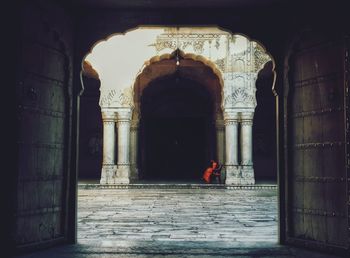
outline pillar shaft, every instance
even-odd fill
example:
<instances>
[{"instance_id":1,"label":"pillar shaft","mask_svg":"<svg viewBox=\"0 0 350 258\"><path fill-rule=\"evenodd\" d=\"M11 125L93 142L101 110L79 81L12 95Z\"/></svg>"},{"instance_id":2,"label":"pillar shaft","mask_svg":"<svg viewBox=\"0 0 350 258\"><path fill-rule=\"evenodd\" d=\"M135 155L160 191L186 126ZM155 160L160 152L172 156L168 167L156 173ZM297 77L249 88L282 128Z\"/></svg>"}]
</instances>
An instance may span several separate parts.
<instances>
[{"instance_id":1,"label":"pillar shaft","mask_svg":"<svg viewBox=\"0 0 350 258\"><path fill-rule=\"evenodd\" d=\"M216 135L217 143L216 141L217 149L217 159L219 163L220 164L224 164L225 160L225 156L224 158L225 152L225 130L224 124L222 120L220 120L216 122Z\"/></svg>"},{"instance_id":2,"label":"pillar shaft","mask_svg":"<svg viewBox=\"0 0 350 258\"><path fill-rule=\"evenodd\" d=\"M118 139L118 155L117 170L117 174L115 179L115 183L127 184L130 183L130 155L129 157L130 151L130 132L131 112L131 108L119 108L117 111L117 117Z\"/></svg>"},{"instance_id":3,"label":"pillar shaft","mask_svg":"<svg viewBox=\"0 0 350 258\"><path fill-rule=\"evenodd\" d=\"M241 147L241 153L242 165L253 165L252 154L253 145L252 140L252 128L253 122L252 117L247 119L247 118L242 117L241 128L241 135L240 139Z\"/></svg>"},{"instance_id":4,"label":"pillar shaft","mask_svg":"<svg viewBox=\"0 0 350 258\"><path fill-rule=\"evenodd\" d=\"M138 179L138 166L137 162L138 156L137 157L138 149L138 121L132 121L131 125L130 150L130 159L131 173L130 177L134 180Z\"/></svg>"},{"instance_id":5,"label":"pillar shaft","mask_svg":"<svg viewBox=\"0 0 350 258\"><path fill-rule=\"evenodd\" d=\"M115 127L116 115L114 111L108 110L102 110L103 128L103 160L100 183L103 184L112 184L114 183L113 179L115 174L116 169L115 160Z\"/></svg>"},{"instance_id":6,"label":"pillar shaft","mask_svg":"<svg viewBox=\"0 0 350 258\"><path fill-rule=\"evenodd\" d=\"M253 117L254 113L250 112L251 113L242 113L241 116L241 133L240 137L241 153L241 162L242 168L241 172L242 176L242 180L241 183L244 184L254 184L255 182L254 178L253 159L253 148L252 135Z\"/></svg>"},{"instance_id":7,"label":"pillar shaft","mask_svg":"<svg viewBox=\"0 0 350 258\"><path fill-rule=\"evenodd\" d=\"M236 120L226 120L225 123L226 143L226 165L238 165L238 121Z\"/></svg>"},{"instance_id":8,"label":"pillar shaft","mask_svg":"<svg viewBox=\"0 0 350 258\"><path fill-rule=\"evenodd\" d=\"M225 184L240 184L240 173L238 165L238 113L230 112L225 112L225 118L224 116L225 126L225 134L226 156L226 177Z\"/></svg>"},{"instance_id":9,"label":"pillar shaft","mask_svg":"<svg viewBox=\"0 0 350 258\"><path fill-rule=\"evenodd\" d=\"M118 135L118 161L117 166L124 165L129 165L130 163L129 156L130 136L130 121L119 120L117 121Z\"/></svg>"}]
</instances>

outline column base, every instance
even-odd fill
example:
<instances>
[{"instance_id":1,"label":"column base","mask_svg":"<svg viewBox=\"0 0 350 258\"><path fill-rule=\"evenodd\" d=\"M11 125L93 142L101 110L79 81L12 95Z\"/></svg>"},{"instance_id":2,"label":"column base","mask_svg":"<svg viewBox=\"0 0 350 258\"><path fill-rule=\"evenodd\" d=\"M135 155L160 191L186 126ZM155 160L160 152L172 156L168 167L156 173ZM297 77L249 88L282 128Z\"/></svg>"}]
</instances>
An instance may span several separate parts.
<instances>
[{"instance_id":1,"label":"column base","mask_svg":"<svg viewBox=\"0 0 350 258\"><path fill-rule=\"evenodd\" d=\"M130 184L130 166L128 165L118 165L116 176L115 175L114 182L116 184Z\"/></svg>"},{"instance_id":2,"label":"column base","mask_svg":"<svg viewBox=\"0 0 350 258\"><path fill-rule=\"evenodd\" d=\"M240 185L241 183L241 171L239 166L227 165L226 166L226 177L225 184L228 185Z\"/></svg>"},{"instance_id":3,"label":"column base","mask_svg":"<svg viewBox=\"0 0 350 258\"><path fill-rule=\"evenodd\" d=\"M254 171L253 166L234 166L230 165L232 166L226 166L226 177L225 184L228 185L253 185L255 184Z\"/></svg>"},{"instance_id":4,"label":"column base","mask_svg":"<svg viewBox=\"0 0 350 258\"><path fill-rule=\"evenodd\" d=\"M115 165L103 165L102 169L101 174L100 184L114 184L114 178L117 170L117 166Z\"/></svg>"},{"instance_id":5,"label":"column base","mask_svg":"<svg viewBox=\"0 0 350 258\"><path fill-rule=\"evenodd\" d=\"M241 184L244 185L253 185L255 184L254 171L253 166L241 166L241 176L242 176L241 180Z\"/></svg>"}]
</instances>

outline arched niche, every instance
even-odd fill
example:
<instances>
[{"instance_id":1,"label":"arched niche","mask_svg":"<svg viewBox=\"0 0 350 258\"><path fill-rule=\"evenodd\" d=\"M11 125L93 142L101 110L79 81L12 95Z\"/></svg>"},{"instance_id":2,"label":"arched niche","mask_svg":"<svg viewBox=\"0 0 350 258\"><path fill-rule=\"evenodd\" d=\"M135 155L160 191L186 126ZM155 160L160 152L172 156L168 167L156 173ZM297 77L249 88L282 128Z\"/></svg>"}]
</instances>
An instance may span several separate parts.
<instances>
[{"instance_id":1,"label":"arched niche","mask_svg":"<svg viewBox=\"0 0 350 258\"><path fill-rule=\"evenodd\" d=\"M138 76L133 89L134 93L134 109L131 123L137 128L139 141L137 145L130 148L136 149L139 157L136 161L140 179L193 180L198 183L202 173L210 159L218 159L223 162L224 145L222 132L223 126L223 113L221 108L222 88L219 77L213 68L201 61L196 61L188 56L174 54L151 59ZM152 160L152 156L158 156L157 161ZM182 166L186 164L185 168L180 169L177 165ZM136 136L132 133L132 139ZM148 146L159 146L159 148Z\"/></svg>"}]
</instances>

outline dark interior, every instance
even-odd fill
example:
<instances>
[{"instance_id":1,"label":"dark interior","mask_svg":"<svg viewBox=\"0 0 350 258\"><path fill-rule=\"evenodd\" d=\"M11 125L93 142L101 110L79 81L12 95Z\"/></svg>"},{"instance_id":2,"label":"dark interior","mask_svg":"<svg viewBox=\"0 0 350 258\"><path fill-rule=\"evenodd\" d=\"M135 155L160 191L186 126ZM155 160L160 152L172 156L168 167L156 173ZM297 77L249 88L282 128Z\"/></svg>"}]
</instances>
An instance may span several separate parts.
<instances>
[{"instance_id":1,"label":"dark interior","mask_svg":"<svg viewBox=\"0 0 350 258\"><path fill-rule=\"evenodd\" d=\"M212 117L213 104L210 95L205 87L191 80L183 78L173 75L173 76L162 78L154 81L145 89L141 99L141 112L140 149L141 179L156 180L184 180L199 181L204 169L215 155L215 134Z\"/></svg>"},{"instance_id":2,"label":"dark interior","mask_svg":"<svg viewBox=\"0 0 350 258\"><path fill-rule=\"evenodd\" d=\"M253 159L255 179L258 181L263 181L273 182L277 181L276 152L276 125L275 127L276 115L275 98L272 92L273 79L272 66L272 62L268 62L263 69L259 72L256 83L256 93L257 105L255 109L253 123Z\"/></svg>"}]
</instances>

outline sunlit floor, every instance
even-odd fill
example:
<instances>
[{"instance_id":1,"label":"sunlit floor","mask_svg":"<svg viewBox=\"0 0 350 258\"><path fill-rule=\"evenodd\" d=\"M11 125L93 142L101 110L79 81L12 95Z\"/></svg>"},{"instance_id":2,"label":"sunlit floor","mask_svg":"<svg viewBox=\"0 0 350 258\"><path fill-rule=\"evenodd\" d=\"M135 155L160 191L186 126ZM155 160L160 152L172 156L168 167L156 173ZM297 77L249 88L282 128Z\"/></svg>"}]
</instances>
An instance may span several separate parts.
<instances>
[{"instance_id":1,"label":"sunlit floor","mask_svg":"<svg viewBox=\"0 0 350 258\"><path fill-rule=\"evenodd\" d=\"M78 241L82 243L88 242L105 244L123 240L140 241L213 241L236 243L243 245L250 243L277 243L277 203L276 190L237 190L215 189L99 189L91 190L79 189L78 216Z\"/></svg>"},{"instance_id":2,"label":"sunlit floor","mask_svg":"<svg viewBox=\"0 0 350 258\"><path fill-rule=\"evenodd\" d=\"M79 187L78 194L78 244L35 253L24 257L92 258L119 257L283 257L335 257L279 245L277 243L277 231L278 227L277 214L277 190L269 188L265 189L258 188L242 189L195 188L169 189L165 188L105 189L94 188L86 189Z\"/></svg>"}]
</instances>

